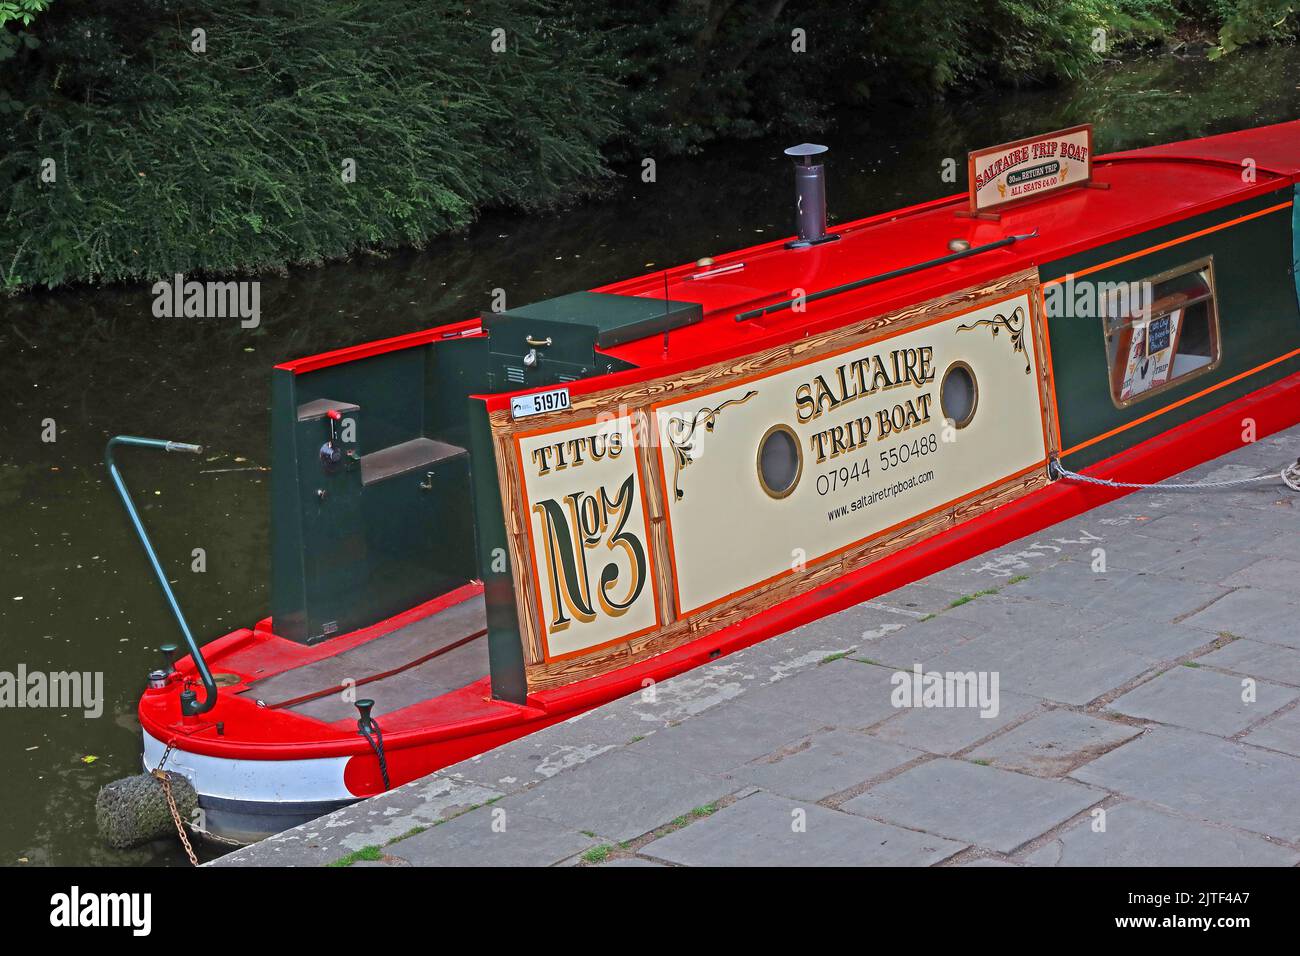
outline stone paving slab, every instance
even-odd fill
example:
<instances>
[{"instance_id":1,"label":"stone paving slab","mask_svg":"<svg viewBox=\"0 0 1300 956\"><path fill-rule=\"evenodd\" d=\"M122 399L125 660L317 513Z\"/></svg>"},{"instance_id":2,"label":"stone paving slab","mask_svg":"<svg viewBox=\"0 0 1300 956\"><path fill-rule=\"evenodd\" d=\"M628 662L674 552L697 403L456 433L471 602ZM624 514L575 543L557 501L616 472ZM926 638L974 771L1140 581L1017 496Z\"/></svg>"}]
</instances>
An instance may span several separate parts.
<instances>
[{"instance_id":1,"label":"stone paving slab","mask_svg":"<svg viewBox=\"0 0 1300 956\"><path fill-rule=\"evenodd\" d=\"M943 614L926 620L918 620L895 633L887 634L885 638L865 641L851 656L856 660L883 664L906 670L916 663L925 663L986 633L987 629L982 625L948 614Z\"/></svg>"},{"instance_id":2,"label":"stone paving slab","mask_svg":"<svg viewBox=\"0 0 1300 956\"><path fill-rule=\"evenodd\" d=\"M1209 647L1218 637L1182 623L1169 623L1146 620L1115 621L1101 630L1090 632L1085 636L1098 646L1107 648L1110 652L1135 655L1152 664L1169 663Z\"/></svg>"},{"instance_id":3,"label":"stone paving slab","mask_svg":"<svg viewBox=\"0 0 1300 956\"><path fill-rule=\"evenodd\" d=\"M853 731L831 730L815 734L775 753L758 759L732 772L731 776L773 793L798 800L818 801L882 775L924 755L921 751L891 743Z\"/></svg>"},{"instance_id":4,"label":"stone paving slab","mask_svg":"<svg viewBox=\"0 0 1300 956\"><path fill-rule=\"evenodd\" d=\"M1009 587L1004 594L1018 596L1032 591L1035 600L1080 610L1099 612L1110 618L1130 619L1141 618L1165 622L1200 610L1228 592L1224 587L1171 577L1158 572L1129 571L1108 566L1105 572L1093 571L1091 563L1068 561L1057 564L1025 582Z\"/></svg>"},{"instance_id":5,"label":"stone paving slab","mask_svg":"<svg viewBox=\"0 0 1300 956\"><path fill-rule=\"evenodd\" d=\"M471 811L393 844L386 852L397 859L413 866L430 867L465 866L546 866L559 863L598 844L595 838L564 826L518 811L511 811L500 806L490 806Z\"/></svg>"},{"instance_id":6,"label":"stone paving slab","mask_svg":"<svg viewBox=\"0 0 1300 956\"><path fill-rule=\"evenodd\" d=\"M1061 606L1036 599L1037 590L1021 582L1015 585L1007 585L1005 593L981 596L944 613L955 618L981 625L988 631L1035 635L1075 635L1098 630L1115 621L1116 617L1102 608L1075 608L1064 614ZM1070 581L1086 581L1094 577L1090 572L1087 577L1080 575L1067 576Z\"/></svg>"},{"instance_id":7,"label":"stone paving slab","mask_svg":"<svg viewBox=\"0 0 1300 956\"><path fill-rule=\"evenodd\" d=\"M646 757L708 773L724 774L750 761L768 754L817 730L821 725L818 721L752 705L747 699L713 710L629 745L624 752L634 757ZM827 673L827 669L817 668L808 673L815 675Z\"/></svg>"},{"instance_id":8,"label":"stone paving slab","mask_svg":"<svg viewBox=\"0 0 1300 956\"><path fill-rule=\"evenodd\" d=\"M1087 760L1093 759L1140 734L1142 729L1088 715L1065 710L1054 710L1033 718L1002 735L978 747L966 756L973 761L982 761L993 767L1046 777L1060 776Z\"/></svg>"},{"instance_id":9,"label":"stone paving slab","mask_svg":"<svg viewBox=\"0 0 1300 956\"><path fill-rule=\"evenodd\" d=\"M1300 759L1199 733L1175 728L1153 728L1133 741L1073 771L1072 779L1176 810L1190 817L1222 823L1294 843L1300 842L1300 815L1297 811L1296 793L1300 793Z\"/></svg>"},{"instance_id":10,"label":"stone paving slab","mask_svg":"<svg viewBox=\"0 0 1300 956\"><path fill-rule=\"evenodd\" d=\"M1106 797L1104 793L1068 782L1041 779L952 759L938 759L916 767L842 804L842 810L1008 853Z\"/></svg>"},{"instance_id":11,"label":"stone paving slab","mask_svg":"<svg viewBox=\"0 0 1300 956\"><path fill-rule=\"evenodd\" d=\"M921 866L935 864L965 849L964 844L872 821L823 807L760 792L741 800L709 817L645 845L640 853L680 865L701 866Z\"/></svg>"},{"instance_id":12,"label":"stone paving slab","mask_svg":"<svg viewBox=\"0 0 1300 956\"><path fill-rule=\"evenodd\" d=\"M1041 847L1023 856L1023 861L1036 866L1179 866L1293 866L1300 862L1300 851L1277 845L1257 836L1180 817L1156 808L1133 803L1125 803L1106 809L1104 832L1095 830L1096 820L1090 817L1081 820Z\"/></svg>"},{"instance_id":13,"label":"stone paving slab","mask_svg":"<svg viewBox=\"0 0 1300 956\"><path fill-rule=\"evenodd\" d=\"M1222 586L1224 578L1258 561L1258 556L1248 551L1218 547L1208 549L1187 543L1145 534L1139 522L1133 532L1107 539L1105 551L1107 567L1136 572L1145 571L1162 574L1175 578Z\"/></svg>"},{"instance_id":14,"label":"stone paving slab","mask_svg":"<svg viewBox=\"0 0 1300 956\"><path fill-rule=\"evenodd\" d=\"M1294 516L1284 515L1280 509L1265 511L1257 509L1248 515L1238 510L1228 511L1215 506L1214 513L1185 506L1174 513L1164 515L1145 524L1141 530L1145 534L1178 543L1210 549L1253 552L1258 556L1266 554L1285 554L1291 534L1276 527L1279 521L1294 520Z\"/></svg>"},{"instance_id":15,"label":"stone paving slab","mask_svg":"<svg viewBox=\"0 0 1300 956\"><path fill-rule=\"evenodd\" d=\"M997 732L1008 725L1033 713L1041 706L1041 701L1022 695L1000 692L998 714L985 718L977 708L914 708L898 711L886 722L872 729L871 734L880 739L916 748L933 754L952 755Z\"/></svg>"},{"instance_id":16,"label":"stone paving slab","mask_svg":"<svg viewBox=\"0 0 1300 956\"><path fill-rule=\"evenodd\" d=\"M991 633L961 646L929 662L927 669L943 672L990 671L1000 674L1000 686L1061 703L1084 705L1150 670L1153 665L1147 658L1115 647L1088 635L1003 630Z\"/></svg>"},{"instance_id":17,"label":"stone paving slab","mask_svg":"<svg viewBox=\"0 0 1300 956\"><path fill-rule=\"evenodd\" d=\"M1294 625L1300 614L1300 593L1289 595L1275 591L1247 587L1237 589L1185 620L1188 625L1216 633L1224 633L1300 649L1300 629Z\"/></svg>"},{"instance_id":18,"label":"stone paving slab","mask_svg":"<svg viewBox=\"0 0 1300 956\"><path fill-rule=\"evenodd\" d=\"M1277 682L1300 687L1300 649L1261 642L1249 639L1234 641L1219 649L1197 659L1200 664L1261 678L1270 678Z\"/></svg>"},{"instance_id":19,"label":"stone paving slab","mask_svg":"<svg viewBox=\"0 0 1300 956\"><path fill-rule=\"evenodd\" d=\"M1269 682L1223 674L1201 668L1176 667L1114 700L1107 709L1121 714L1178 726L1226 737L1237 733L1281 708L1300 698L1300 690ZM1243 681L1254 681L1255 701L1246 701Z\"/></svg>"},{"instance_id":20,"label":"stone paving slab","mask_svg":"<svg viewBox=\"0 0 1300 956\"><path fill-rule=\"evenodd\" d=\"M1289 595L1294 599L1300 595L1300 561L1280 556L1272 556L1256 560L1253 564L1225 578L1224 584L1231 587L1247 586L1280 591Z\"/></svg>"},{"instance_id":21,"label":"stone paving slab","mask_svg":"<svg viewBox=\"0 0 1300 956\"><path fill-rule=\"evenodd\" d=\"M890 669L877 667L852 660L840 659L816 666L787 679L752 691L746 697L746 705L771 713L776 712L813 721L822 726L864 730L892 715L894 711L890 698L892 690Z\"/></svg>"},{"instance_id":22,"label":"stone paving slab","mask_svg":"<svg viewBox=\"0 0 1300 956\"><path fill-rule=\"evenodd\" d=\"M1300 757L1300 708L1296 708L1279 715L1260 726L1241 738L1242 742Z\"/></svg>"},{"instance_id":23,"label":"stone paving slab","mask_svg":"<svg viewBox=\"0 0 1300 956\"><path fill-rule=\"evenodd\" d=\"M502 796L497 790L435 774L388 792L355 804L216 860L208 865L220 866L246 863L275 866L323 866L369 846L382 846L407 834L415 828L430 826Z\"/></svg>"},{"instance_id":24,"label":"stone paving slab","mask_svg":"<svg viewBox=\"0 0 1300 956\"><path fill-rule=\"evenodd\" d=\"M1226 583L1235 573L1250 566L1258 557L1253 553L1219 547L1191 549L1157 562L1148 570L1171 578L1227 587L1233 587Z\"/></svg>"},{"instance_id":25,"label":"stone paving slab","mask_svg":"<svg viewBox=\"0 0 1300 956\"><path fill-rule=\"evenodd\" d=\"M619 842L634 839L698 807L709 805L738 788L734 783L626 750L619 750L572 772L559 775L540 787L507 797L498 804L509 812L517 810L581 831L595 832L599 837Z\"/></svg>"},{"instance_id":26,"label":"stone paving slab","mask_svg":"<svg viewBox=\"0 0 1300 956\"><path fill-rule=\"evenodd\" d=\"M917 618L922 618L949 609L956 598L953 591L923 583L914 583L880 596L867 603L871 605L892 608ZM973 582L971 586L972 591L984 589Z\"/></svg>"}]
</instances>

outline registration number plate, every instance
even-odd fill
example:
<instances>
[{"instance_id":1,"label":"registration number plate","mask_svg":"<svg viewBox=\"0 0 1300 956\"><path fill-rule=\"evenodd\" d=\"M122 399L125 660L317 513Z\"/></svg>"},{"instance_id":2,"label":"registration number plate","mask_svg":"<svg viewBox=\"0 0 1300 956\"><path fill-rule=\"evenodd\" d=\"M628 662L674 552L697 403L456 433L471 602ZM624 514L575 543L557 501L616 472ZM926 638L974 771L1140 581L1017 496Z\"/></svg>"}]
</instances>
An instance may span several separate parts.
<instances>
[{"instance_id":1,"label":"registration number plate","mask_svg":"<svg viewBox=\"0 0 1300 956\"><path fill-rule=\"evenodd\" d=\"M516 420L544 413L563 410L570 408L570 395L568 387L536 392L511 398L511 411L512 419Z\"/></svg>"}]
</instances>

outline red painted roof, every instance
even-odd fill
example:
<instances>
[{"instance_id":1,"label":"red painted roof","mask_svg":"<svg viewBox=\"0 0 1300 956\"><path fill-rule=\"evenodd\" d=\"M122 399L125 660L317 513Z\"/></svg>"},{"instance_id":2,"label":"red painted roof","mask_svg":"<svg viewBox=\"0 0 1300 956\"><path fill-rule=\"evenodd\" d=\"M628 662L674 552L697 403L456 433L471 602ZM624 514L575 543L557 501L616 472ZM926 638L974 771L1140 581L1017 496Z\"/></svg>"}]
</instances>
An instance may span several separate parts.
<instances>
[{"instance_id":1,"label":"red painted roof","mask_svg":"<svg viewBox=\"0 0 1300 956\"><path fill-rule=\"evenodd\" d=\"M1108 155L1108 159L1146 159L1153 158L1208 161L1226 163L1240 172L1243 159L1253 159L1259 168L1284 176L1300 177L1300 119L1288 122L1213 136L1160 145Z\"/></svg>"},{"instance_id":2,"label":"red painted roof","mask_svg":"<svg viewBox=\"0 0 1300 956\"><path fill-rule=\"evenodd\" d=\"M1073 189L1004 210L1000 221L976 220L955 215L967 206L965 195L942 199L833 228L841 240L799 250L785 250L784 239L732 253L699 250L715 259L708 267L689 265L667 270L669 298L702 303L706 315L701 323L671 332L666 356L661 335L611 348L608 353L639 366L673 366L719 360L789 338L793 328L815 331L832 326L849 314L879 313L1093 248L1197 214L1280 189L1300 179L1300 125L1299 121L1101 157L1094 164L1093 181L1110 187ZM947 255L950 239L965 239L975 246L1038 230L1037 238L808 304L806 313L787 311L738 324L735 313L813 292ZM664 272L660 271L595 290L659 298L665 294ZM1248 155L1259 164L1255 183L1243 182L1240 161ZM691 276L743 262L744 268L697 280ZM773 188L788 188L774 169Z\"/></svg>"}]
</instances>

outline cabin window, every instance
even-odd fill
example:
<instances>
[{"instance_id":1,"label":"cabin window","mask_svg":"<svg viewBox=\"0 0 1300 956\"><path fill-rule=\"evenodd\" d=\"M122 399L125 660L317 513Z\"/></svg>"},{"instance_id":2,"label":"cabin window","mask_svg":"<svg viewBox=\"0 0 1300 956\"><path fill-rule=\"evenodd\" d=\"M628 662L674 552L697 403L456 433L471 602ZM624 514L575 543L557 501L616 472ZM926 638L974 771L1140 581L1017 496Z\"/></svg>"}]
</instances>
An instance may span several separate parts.
<instances>
[{"instance_id":1,"label":"cabin window","mask_svg":"<svg viewBox=\"0 0 1300 956\"><path fill-rule=\"evenodd\" d=\"M945 371L940 388L940 405L944 418L951 421L957 430L966 427L973 418L978 401L978 388L972 368L964 362L955 362Z\"/></svg>"},{"instance_id":2,"label":"cabin window","mask_svg":"<svg viewBox=\"0 0 1300 956\"><path fill-rule=\"evenodd\" d=\"M1218 319L1212 260L1207 258L1137 283L1116 283L1098 288L1098 298L1104 324L1112 397L1116 405L1123 407L1216 366L1219 359Z\"/></svg>"},{"instance_id":3,"label":"cabin window","mask_svg":"<svg viewBox=\"0 0 1300 956\"><path fill-rule=\"evenodd\" d=\"M795 433L787 425L775 425L764 434L759 444L757 460L757 468L759 481L765 493L776 499L783 499L793 492L802 471L802 451Z\"/></svg>"}]
</instances>

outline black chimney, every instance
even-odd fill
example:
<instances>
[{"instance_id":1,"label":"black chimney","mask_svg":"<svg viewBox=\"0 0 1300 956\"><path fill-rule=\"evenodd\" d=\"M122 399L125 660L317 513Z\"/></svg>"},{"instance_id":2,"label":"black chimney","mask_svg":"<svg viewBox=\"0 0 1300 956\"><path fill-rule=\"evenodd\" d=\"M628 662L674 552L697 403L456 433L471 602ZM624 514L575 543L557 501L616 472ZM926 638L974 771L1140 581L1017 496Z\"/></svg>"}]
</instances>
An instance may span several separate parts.
<instances>
[{"instance_id":1,"label":"black chimney","mask_svg":"<svg viewBox=\"0 0 1300 956\"><path fill-rule=\"evenodd\" d=\"M800 145L788 148L783 152L794 160L796 195L796 223L798 238L786 244L788 248L801 248L838 239L838 235L827 235L826 230L826 199L824 166L818 159L829 150L826 146L808 143Z\"/></svg>"}]
</instances>

